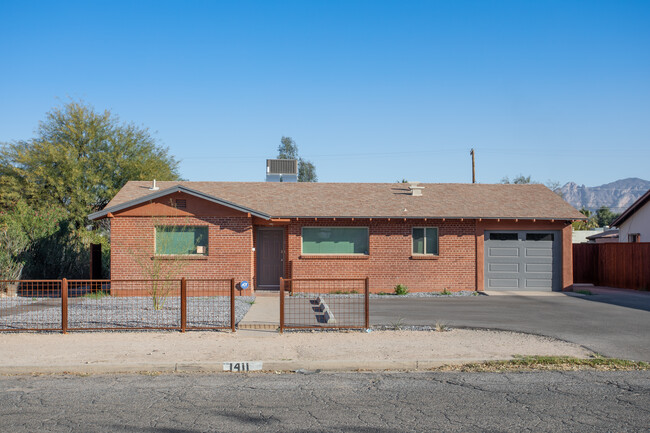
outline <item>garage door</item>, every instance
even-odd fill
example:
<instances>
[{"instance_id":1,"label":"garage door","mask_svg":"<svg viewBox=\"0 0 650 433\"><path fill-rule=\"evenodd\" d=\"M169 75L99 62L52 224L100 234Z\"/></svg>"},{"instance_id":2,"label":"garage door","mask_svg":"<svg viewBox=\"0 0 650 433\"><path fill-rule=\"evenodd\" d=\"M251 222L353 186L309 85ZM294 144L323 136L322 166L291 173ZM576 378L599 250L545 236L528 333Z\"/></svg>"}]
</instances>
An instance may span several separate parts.
<instances>
[{"instance_id":1,"label":"garage door","mask_svg":"<svg viewBox=\"0 0 650 433\"><path fill-rule=\"evenodd\" d=\"M561 266L560 233L556 231L485 231L485 290L561 290Z\"/></svg>"}]
</instances>

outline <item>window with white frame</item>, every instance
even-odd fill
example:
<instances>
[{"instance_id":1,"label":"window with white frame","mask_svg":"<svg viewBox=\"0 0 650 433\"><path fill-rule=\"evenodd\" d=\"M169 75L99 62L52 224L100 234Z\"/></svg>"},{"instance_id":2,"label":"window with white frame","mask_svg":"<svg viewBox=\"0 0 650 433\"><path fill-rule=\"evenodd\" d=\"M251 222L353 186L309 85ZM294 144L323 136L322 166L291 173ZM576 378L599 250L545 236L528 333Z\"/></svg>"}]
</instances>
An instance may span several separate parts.
<instances>
[{"instance_id":1,"label":"window with white frame","mask_svg":"<svg viewBox=\"0 0 650 433\"><path fill-rule=\"evenodd\" d=\"M439 255L438 228L436 227L414 227L412 230L412 254L417 255Z\"/></svg>"}]
</instances>

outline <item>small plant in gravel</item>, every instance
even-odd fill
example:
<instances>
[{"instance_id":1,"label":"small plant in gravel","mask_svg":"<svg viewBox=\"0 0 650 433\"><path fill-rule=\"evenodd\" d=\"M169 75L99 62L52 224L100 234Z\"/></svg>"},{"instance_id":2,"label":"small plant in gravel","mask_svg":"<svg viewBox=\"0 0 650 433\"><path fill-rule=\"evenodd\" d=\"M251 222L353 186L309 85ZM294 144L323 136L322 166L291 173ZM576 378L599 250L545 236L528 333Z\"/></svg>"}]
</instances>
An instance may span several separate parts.
<instances>
[{"instance_id":1,"label":"small plant in gravel","mask_svg":"<svg viewBox=\"0 0 650 433\"><path fill-rule=\"evenodd\" d=\"M443 295L448 296L452 294L452 292L446 288L444 288L441 293L441 295Z\"/></svg>"},{"instance_id":2,"label":"small plant in gravel","mask_svg":"<svg viewBox=\"0 0 650 433\"><path fill-rule=\"evenodd\" d=\"M396 285L394 289L394 293L397 295L405 295L409 293L409 292L408 288L405 285L399 284L397 285Z\"/></svg>"},{"instance_id":3,"label":"small plant in gravel","mask_svg":"<svg viewBox=\"0 0 650 433\"><path fill-rule=\"evenodd\" d=\"M385 292L381 291L383 292L378 292L377 295L384 296L390 295L389 293Z\"/></svg>"},{"instance_id":4,"label":"small plant in gravel","mask_svg":"<svg viewBox=\"0 0 650 433\"><path fill-rule=\"evenodd\" d=\"M99 291L87 293L83 295L83 298L90 299L100 299L111 295L110 294L109 292L103 291Z\"/></svg>"},{"instance_id":5,"label":"small plant in gravel","mask_svg":"<svg viewBox=\"0 0 650 433\"><path fill-rule=\"evenodd\" d=\"M402 330L402 329L404 326L404 322L403 318L400 318L396 321L391 323L391 326L393 330Z\"/></svg>"},{"instance_id":6,"label":"small plant in gravel","mask_svg":"<svg viewBox=\"0 0 650 433\"><path fill-rule=\"evenodd\" d=\"M335 290L337 291L333 291L332 294L357 294L360 293L356 290L347 291L343 290Z\"/></svg>"},{"instance_id":7,"label":"small plant in gravel","mask_svg":"<svg viewBox=\"0 0 650 433\"><path fill-rule=\"evenodd\" d=\"M438 320L435 324L434 328L436 332L444 332L449 330L449 328L446 323L439 321Z\"/></svg>"},{"instance_id":8,"label":"small plant in gravel","mask_svg":"<svg viewBox=\"0 0 650 433\"><path fill-rule=\"evenodd\" d=\"M255 304L255 300L249 300L251 301L246 301L248 304L253 305Z\"/></svg>"}]
</instances>

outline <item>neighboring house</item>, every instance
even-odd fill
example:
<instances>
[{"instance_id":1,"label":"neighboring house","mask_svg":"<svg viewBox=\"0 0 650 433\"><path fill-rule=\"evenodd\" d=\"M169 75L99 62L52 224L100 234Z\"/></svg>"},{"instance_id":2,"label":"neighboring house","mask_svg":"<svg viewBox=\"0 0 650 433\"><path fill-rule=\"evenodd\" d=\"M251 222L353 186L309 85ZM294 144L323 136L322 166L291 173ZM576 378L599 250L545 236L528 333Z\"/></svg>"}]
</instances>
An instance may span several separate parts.
<instances>
[{"instance_id":1,"label":"neighboring house","mask_svg":"<svg viewBox=\"0 0 650 433\"><path fill-rule=\"evenodd\" d=\"M594 228L587 230L573 230L572 235L572 241L574 244L579 243L585 243L589 242L588 237L602 233L606 230L603 228Z\"/></svg>"},{"instance_id":2,"label":"neighboring house","mask_svg":"<svg viewBox=\"0 0 650 433\"><path fill-rule=\"evenodd\" d=\"M608 229L587 237L586 238L589 243L617 243L619 240L619 229Z\"/></svg>"},{"instance_id":3,"label":"neighboring house","mask_svg":"<svg viewBox=\"0 0 650 433\"><path fill-rule=\"evenodd\" d=\"M612 222L611 227L619 227L619 242L650 242L650 190L647 192L636 201L617 218Z\"/></svg>"},{"instance_id":4,"label":"neighboring house","mask_svg":"<svg viewBox=\"0 0 650 433\"><path fill-rule=\"evenodd\" d=\"M111 228L111 279L147 279L141 263L157 258L181 265L177 276L192 278L235 278L237 282L250 281L259 289L278 289L281 278L370 278L370 290L389 292L398 284L405 284L411 291L468 290L561 290L572 287L572 222L585 217L543 185L431 184L313 183L246 182L158 182L158 189L149 182L131 181L126 184L103 210L90 215L90 219L110 218Z\"/></svg>"}]
</instances>

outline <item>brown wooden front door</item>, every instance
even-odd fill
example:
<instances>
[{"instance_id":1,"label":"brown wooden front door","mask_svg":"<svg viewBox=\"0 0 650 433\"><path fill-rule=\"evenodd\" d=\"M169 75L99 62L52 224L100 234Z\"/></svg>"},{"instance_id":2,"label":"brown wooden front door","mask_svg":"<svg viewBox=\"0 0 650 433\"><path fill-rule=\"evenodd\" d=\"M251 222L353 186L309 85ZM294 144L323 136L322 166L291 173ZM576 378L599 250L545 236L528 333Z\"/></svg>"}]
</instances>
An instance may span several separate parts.
<instances>
[{"instance_id":1,"label":"brown wooden front door","mask_svg":"<svg viewBox=\"0 0 650 433\"><path fill-rule=\"evenodd\" d=\"M280 228L266 229L268 228L259 228L257 232L257 287L264 289L279 289L280 281L284 274L283 270L284 266L284 229Z\"/></svg>"}]
</instances>

